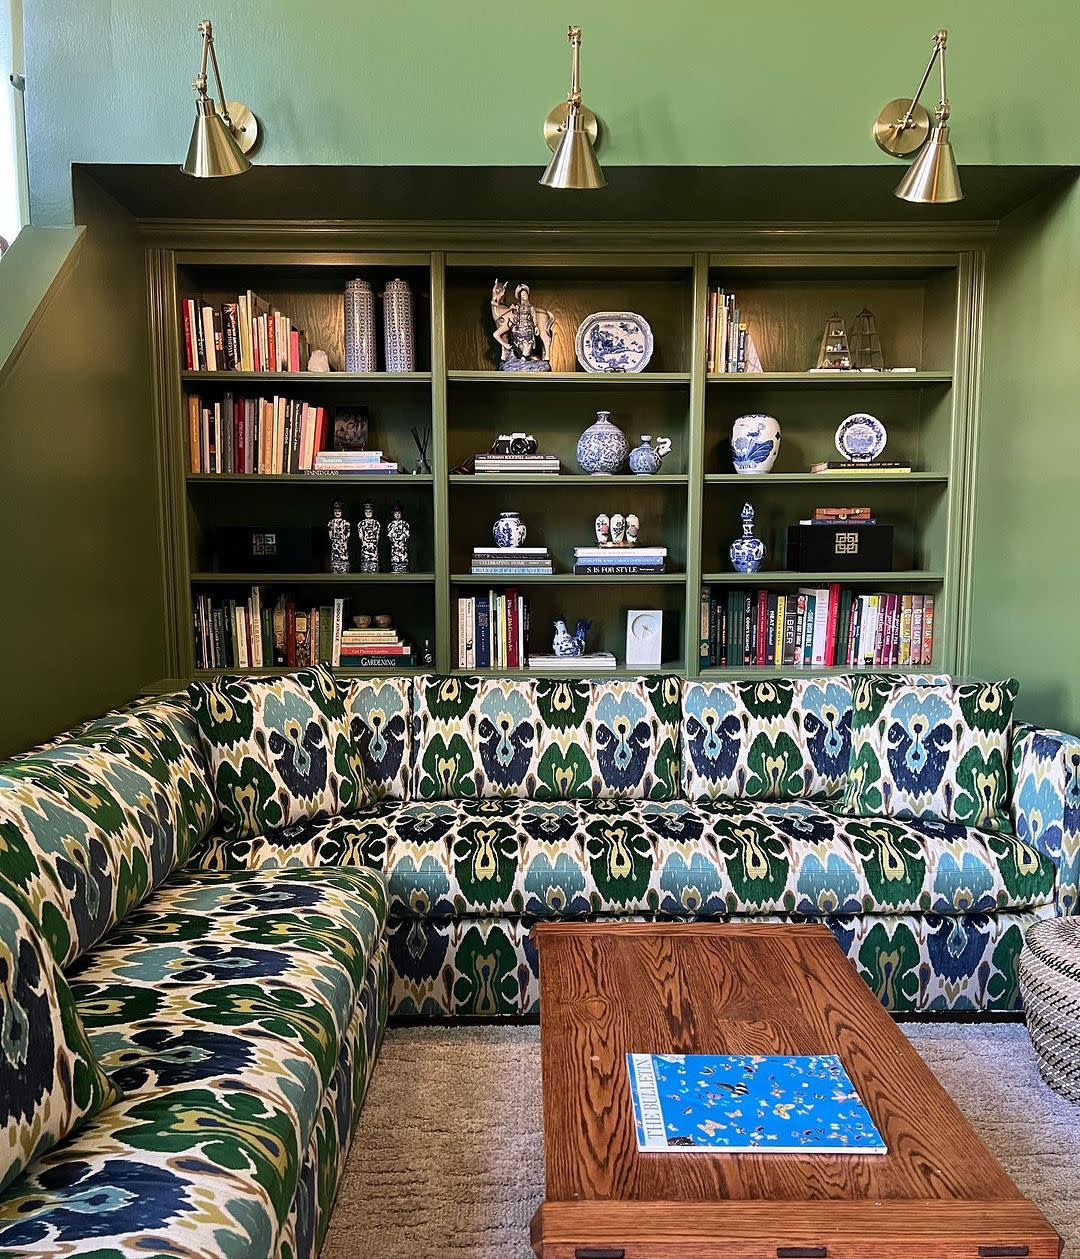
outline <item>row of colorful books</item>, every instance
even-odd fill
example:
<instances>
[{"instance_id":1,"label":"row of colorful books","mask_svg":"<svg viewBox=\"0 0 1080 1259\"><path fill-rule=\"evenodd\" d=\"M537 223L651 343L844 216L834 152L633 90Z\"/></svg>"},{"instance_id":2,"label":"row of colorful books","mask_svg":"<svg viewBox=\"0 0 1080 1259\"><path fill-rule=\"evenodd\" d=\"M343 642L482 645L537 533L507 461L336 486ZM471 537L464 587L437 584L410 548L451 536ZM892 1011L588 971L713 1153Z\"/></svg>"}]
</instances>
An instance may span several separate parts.
<instances>
[{"instance_id":1,"label":"row of colorful books","mask_svg":"<svg viewBox=\"0 0 1080 1259\"><path fill-rule=\"evenodd\" d=\"M327 408L278 395L269 398L235 396L228 390L220 399L206 400L194 394L188 396L189 447L191 472L198 474L242 474L265 475L297 473L312 470L327 442L328 430Z\"/></svg>"},{"instance_id":2,"label":"row of colorful books","mask_svg":"<svg viewBox=\"0 0 1080 1259\"><path fill-rule=\"evenodd\" d=\"M807 587L785 592L765 588L728 590L719 596L706 586L701 595L700 662L702 667L882 668L930 666L933 659L935 600L934 594L889 592L862 594L834 583L826 587Z\"/></svg>"},{"instance_id":3,"label":"row of colorful books","mask_svg":"<svg viewBox=\"0 0 1080 1259\"><path fill-rule=\"evenodd\" d=\"M719 288L710 291L707 314L706 335L707 372L712 373L760 373L762 369L752 336L739 308L734 294Z\"/></svg>"},{"instance_id":4,"label":"row of colorful books","mask_svg":"<svg viewBox=\"0 0 1080 1259\"><path fill-rule=\"evenodd\" d=\"M416 665L415 649L392 629L344 629L344 598L336 598L327 604L309 605L282 593L271 601L263 587L252 586L247 599L219 598L204 592L196 595L194 605L195 666L200 669L249 669L281 667L300 667L321 661L344 667L376 667L390 671Z\"/></svg>"},{"instance_id":5,"label":"row of colorful books","mask_svg":"<svg viewBox=\"0 0 1080 1259\"><path fill-rule=\"evenodd\" d=\"M503 590L493 589L473 595L457 598L457 668L462 669L515 669L528 667L529 606L527 601L512 586Z\"/></svg>"},{"instance_id":6,"label":"row of colorful books","mask_svg":"<svg viewBox=\"0 0 1080 1259\"><path fill-rule=\"evenodd\" d=\"M215 305L198 298L188 298L180 301L185 369L191 371L299 372L306 370L310 349L305 333L293 324L290 319L252 291L248 290L236 300Z\"/></svg>"}]
</instances>

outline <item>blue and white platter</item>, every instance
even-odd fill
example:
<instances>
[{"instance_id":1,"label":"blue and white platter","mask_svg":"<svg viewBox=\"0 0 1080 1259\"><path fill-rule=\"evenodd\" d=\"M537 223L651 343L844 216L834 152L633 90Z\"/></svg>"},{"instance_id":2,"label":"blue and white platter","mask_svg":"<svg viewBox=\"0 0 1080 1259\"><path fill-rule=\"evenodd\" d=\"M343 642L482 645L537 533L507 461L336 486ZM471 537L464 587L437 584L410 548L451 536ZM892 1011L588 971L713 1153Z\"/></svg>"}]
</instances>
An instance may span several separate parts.
<instances>
[{"instance_id":1,"label":"blue and white platter","mask_svg":"<svg viewBox=\"0 0 1080 1259\"><path fill-rule=\"evenodd\" d=\"M624 311L602 311L588 315L578 328L575 340L576 357L585 371L601 373L638 373L644 370L652 355L654 342L650 325L640 314Z\"/></svg>"},{"instance_id":2,"label":"blue and white platter","mask_svg":"<svg viewBox=\"0 0 1080 1259\"><path fill-rule=\"evenodd\" d=\"M836 430L835 443L837 450L846 458L855 462L868 462L878 458L884 450L887 442L887 435L884 425L873 415L866 413L855 413L845 418Z\"/></svg>"}]
</instances>

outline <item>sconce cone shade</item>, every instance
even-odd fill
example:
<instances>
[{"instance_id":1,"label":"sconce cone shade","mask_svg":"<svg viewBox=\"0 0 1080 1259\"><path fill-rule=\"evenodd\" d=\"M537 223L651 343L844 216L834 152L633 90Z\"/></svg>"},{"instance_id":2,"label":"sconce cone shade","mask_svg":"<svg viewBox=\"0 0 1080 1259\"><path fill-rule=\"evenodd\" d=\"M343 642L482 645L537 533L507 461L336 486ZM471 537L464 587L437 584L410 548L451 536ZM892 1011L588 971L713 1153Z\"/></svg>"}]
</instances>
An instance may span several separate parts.
<instances>
[{"instance_id":1,"label":"sconce cone shade","mask_svg":"<svg viewBox=\"0 0 1080 1259\"><path fill-rule=\"evenodd\" d=\"M250 169L251 163L241 150L234 136L217 111L214 100L206 96L196 99L196 118L186 159L182 167L183 172L199 178L215 178L240 174Z\"/></svg>"},{"instance_id":2,"label":"sconce cone shade","mask_svg":"<svg viewBox=\"0 0 1080 1259\"><path fill-rule=\"evenodd\" d=\"M956 202L963 198L958 171L949 138L949 127L944 123L938 123L923 150L909 168L895 191L896 196L909 202L923 204L939 204Z\"/></svg>"},{"instance_id":3,"label":"sconce cone shade","mask_svg":"<svg viewBox=\"0 0 1080 1259\"><path fill-rule=\"evenodd\" d=\"M595 154L591 140L584 128L581 116L577 109L571 109L566 125L557 147L540 181L542 185L553 188L583 190L606 187L606 180Z\"/></svg>"}]
</instances>

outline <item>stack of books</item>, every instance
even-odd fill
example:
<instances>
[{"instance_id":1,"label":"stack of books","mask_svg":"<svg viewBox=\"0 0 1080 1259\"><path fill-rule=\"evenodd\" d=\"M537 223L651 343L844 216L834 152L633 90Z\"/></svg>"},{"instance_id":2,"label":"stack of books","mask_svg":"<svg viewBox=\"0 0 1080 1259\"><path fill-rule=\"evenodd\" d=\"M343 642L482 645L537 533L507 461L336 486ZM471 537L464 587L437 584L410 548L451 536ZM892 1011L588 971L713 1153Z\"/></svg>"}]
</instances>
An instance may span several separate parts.
<instances>
[{"instance_id":1,"label":"stack of books","mask_svg":"<svg viewBox=\"0 0 1080 1259\"><path fill-rule=\"evenodd\" d=\"M551 558L547 547L494 547L474 547L471 564L471 573L475 575L499 576L550 575L553 571Z\"/></svg>"},{"instance_id":2,"label":"stack of books","mask_svg":"<svg viewBox=\"0 0 1080 1259\"><path fill-rule=\"evenodd\" d=\"M708 587L702 589L700 659L701 667L879 668L929 666L933 662L935 595L893 592L861 594L835 583L827 587L806 587L786 592L761 588L750 590L734 589L717 599Z\"/></svg>"},{"instance_id":3,"label":"stack of books","mask_svg":"<svg viewBox=\"0 0 1080 1259\"><path fill-rule=\"evenodd\" d=\"M181 302L184 362L185 369L191 371L297 372L306 370L310 349L305 333L293 325L289 318L248 289L234 301L213 305L200 298L189 298Z\"/></svg>"},{"instance_id":4,"label":"stack of books","mask_svg":"<svg viewBox=\"0 0 1080 1259\"><path fill-rule=\"evenodd\" d=\"M588 676L594 673L612 670L618 666L614 654L606 652L597 652L575 657L565 657L553 655L529 655L529 670L540 673L561 673Z\"/></svg>"},{"instance_id":5,"label":"stack of books","mask_svg":"<svg viewBox=\"0 0 1080 1259\"><path fill-rule=\"evenodd\" d=\"M876 524L876 518L872 516L870 507L864 506L828 506L815 508L812 517L801 519L799 523L805 525L844 525L848 527L855 526Z\"/></svg>"},{"instance_id":6,"label":"stack of books","mask_svg":"<svg viewBox=\"0 0 1080 1259\"><path fill-rule=\"evenodd\" d=\"M841 461L823 461L812 464L810 470L814 474L834 475L876 473L901 475L912 472L911 462L875 460L863 462Z\"/></svg>"},{"instance_id":7,"label":"stack of books","mask_svg":"<svg viewBox=\"0 0 1080 1259\"><path fill-rule=\"evenodd\" d=\"M458 669L516 669L529 667L528 638L529 618L528 603L513 587L502 590L489 590L481 594L459 597L457 601L458 636L457 665Z\"/></svg>"},{"instance_id":8,"label":"stack of books","mask_svg":"<svg viewBox=\"0 0 1080 1259\"><path fill-rule=\"evenodd\" d=\"M556 475L560 474L560 462L557 456L537 453L532 455L494 454L477 455L474 460L474 469L477 474L506 473L531 474L538 473Z\"/></svg>"},{"instance_id":9,"label":"stack of books","mask_svg":"<svg viewBox=\"0 0 1080 1259\"><path fill-rule=\"evenodd\" d=\"M348 668L376 668L388 671L411 667L416 664L416 653L413 645L405 641L394 628L371 628L362 629L352 628L342 630L337 656L332 663Z\"/></svg>"},{"instance_id":10,"label":"stack of books","mask_svg":"<svg viewBox=\"0 0 1080 1259\"><path fill-rule=\"evenodd\" d=\"M219 400L205 401L196 394L188 395L190 470L195 474L246 474L259 475L292 474L309 471L327 441L328 418L325 407L282 396L269 398L241 397L226 391Z\"/></svg>"},{"instance_id":11,"label":"stack of books","mask_svg":"<svg viewBox=\"0 0 1080 1259\"><path fill-rule=\"evenodd\" d=\"M297 602L290 594L281 594L272 603L261 586L253 586L246 599L216 598L204 593L197 594L194 607L195 660L196 668L239 670L280 667L300 667L321 661L336 663L345 601L341 597L319 607Z\"/></svg>"},{"instance_id":12,"label":"stack of books","mask_svg":"<svg viewBox=\"0 0 1080 1259\"><path fill-rule=\"evenodd\" d=\"M737 305L735 295L720 289L710 291L707 316L706 339L707 371L711 373L760 373L762 368L752 337Z\"/></svg>"},{"instance_id":13,"label":"stack of books","mask_svg":"<svg viewBox=\"0 0 1080 1259\"><path fill-rule=\"evenodd\" d=\"M666 572L667 547L575 547L574 573L586 575L639 575L652 576Z\"/></svg>"},{"instance_id":14,"label":"stack of books","mask_svg":"<svg viewBox=\"0 0 1080 1259\"><path fill-rule=\"evenodd\" d=\"M398 462L383 460L383 451L355 450L321 451L315 455L311 471L320 474L338 475L343 474L353 475L362 474L395 474L401 472Z\"/></svg>"}]
</instances>

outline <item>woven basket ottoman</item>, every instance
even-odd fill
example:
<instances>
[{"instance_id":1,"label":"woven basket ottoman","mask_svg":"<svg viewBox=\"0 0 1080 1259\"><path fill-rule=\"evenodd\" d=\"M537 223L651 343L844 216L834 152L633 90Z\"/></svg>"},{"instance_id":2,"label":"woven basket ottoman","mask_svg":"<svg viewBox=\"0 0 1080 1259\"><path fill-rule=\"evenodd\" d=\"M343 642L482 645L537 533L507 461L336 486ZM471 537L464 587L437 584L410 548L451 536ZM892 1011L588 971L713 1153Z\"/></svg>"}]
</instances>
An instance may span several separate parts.
<instances>
[{"instance_id":1,"label":"woven basket ottoman","mask_svg":"<svg viewBox=\"0 0 1080 1259\"><path fill-rule=\"evenodd\" d=\"M1080 1102L1080 917L1063 917L1039 922L1028 931L1019 961L1019 980L1028 1029L1040 1072L1050 1086L1071 1101Z\"/></svg>"}]
</instances>

